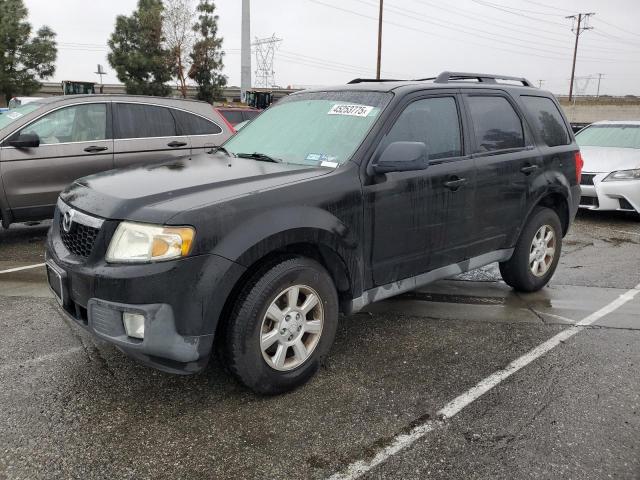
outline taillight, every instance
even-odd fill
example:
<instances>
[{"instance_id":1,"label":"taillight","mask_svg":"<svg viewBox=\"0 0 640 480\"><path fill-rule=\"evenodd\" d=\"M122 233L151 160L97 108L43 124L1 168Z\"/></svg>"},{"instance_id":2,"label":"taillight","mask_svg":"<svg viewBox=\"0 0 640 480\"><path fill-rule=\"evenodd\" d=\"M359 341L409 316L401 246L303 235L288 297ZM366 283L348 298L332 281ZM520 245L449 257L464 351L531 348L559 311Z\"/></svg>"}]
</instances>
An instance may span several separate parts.
<instances>
[{"instance_id":1,"label":"taillight","mask_svg":"<svg viewBox=\"0 0 640 480\"><path fill-rule=\"evenodd\" d=\"M582 156L580 151L576 151L578 152L575 152L575 163L576 179L578 186L581 182L581 175L584 163Z\"/></svg>"}]
</instances>

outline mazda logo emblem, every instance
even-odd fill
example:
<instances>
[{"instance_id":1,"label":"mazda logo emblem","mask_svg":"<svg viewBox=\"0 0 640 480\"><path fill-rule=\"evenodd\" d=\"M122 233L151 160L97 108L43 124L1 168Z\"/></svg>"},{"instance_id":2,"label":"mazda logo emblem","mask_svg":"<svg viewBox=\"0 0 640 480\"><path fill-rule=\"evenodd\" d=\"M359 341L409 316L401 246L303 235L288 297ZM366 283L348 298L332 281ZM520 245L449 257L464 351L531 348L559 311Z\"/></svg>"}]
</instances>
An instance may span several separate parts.
<instances>
[{"instance_id":1,"label":"mazda logo emblem","mask_svg":"<svg viewBox=\"0 0 640 480\"><path fill-rule=\"evenodd\" d=\"M68 211L64 213L62 221L62 227L64 231L64 232L68 233L71 231L73 223L73 219L75 212L74 210L68 210Z\"/></svg>"}]
</instances>

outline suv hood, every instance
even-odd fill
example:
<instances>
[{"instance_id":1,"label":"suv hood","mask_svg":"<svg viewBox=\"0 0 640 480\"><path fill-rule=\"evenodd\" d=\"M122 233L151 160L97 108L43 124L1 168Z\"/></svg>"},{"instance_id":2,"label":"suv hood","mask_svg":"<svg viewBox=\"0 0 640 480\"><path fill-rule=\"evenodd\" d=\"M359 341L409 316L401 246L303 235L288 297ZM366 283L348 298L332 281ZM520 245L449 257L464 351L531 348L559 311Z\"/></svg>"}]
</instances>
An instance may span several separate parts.
<instances>
[{"instance_id":1,"label":"suv hood","mask_svg":"<svg viewBox=\"0 0 640 480\"><path fill-rule=\"evenodd\" d=\"M232 157L220 153L178 158L166 163L108 171L77 180L60 195L63 201L84 212L108 219L129 220L153 223L164 223L177 214L197 207L216 203L236 197L248 195L290 183L302 181L328 173L333 169L301 165L273 163Z\"/></svg>"},{"instance_id":2,"label":"suv hood","mask_svg":"<svg viewBox=\"0 0 640 480\"><path fill-rule=\"evenodd\" d=\"M584 161L583 172L587 173L608 173L613 171L640 168L640 150L632 148L603 147L591 146L581 146L580 150Z\"/></svg>"}]
</instances>

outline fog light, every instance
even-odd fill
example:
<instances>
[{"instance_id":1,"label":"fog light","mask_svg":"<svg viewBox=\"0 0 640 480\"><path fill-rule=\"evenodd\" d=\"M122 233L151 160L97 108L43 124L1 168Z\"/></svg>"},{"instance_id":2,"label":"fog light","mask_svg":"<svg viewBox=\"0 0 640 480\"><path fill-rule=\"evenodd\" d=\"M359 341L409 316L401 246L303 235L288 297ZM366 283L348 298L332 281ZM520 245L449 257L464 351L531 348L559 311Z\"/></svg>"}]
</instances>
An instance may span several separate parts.
<instances>
[{"instance_id":1,"label":"fog light","mask_svg":"<svg viewBox=\"0 0 640 480\"><path fill-rule=\"evenodd\" d=\"M144 325L145 319L144 315L132 313L124 312L123 315L123 321L126 333L129 337L141 339L144 339Z\"/></svg>"}]
</instances>

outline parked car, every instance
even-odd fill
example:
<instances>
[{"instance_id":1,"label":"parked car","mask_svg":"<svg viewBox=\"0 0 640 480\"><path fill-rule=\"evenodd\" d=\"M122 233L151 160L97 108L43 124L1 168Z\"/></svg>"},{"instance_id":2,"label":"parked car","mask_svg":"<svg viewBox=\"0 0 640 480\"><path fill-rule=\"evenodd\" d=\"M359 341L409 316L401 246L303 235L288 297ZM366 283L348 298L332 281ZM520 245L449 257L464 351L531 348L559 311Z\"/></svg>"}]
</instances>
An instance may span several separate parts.
<instances>
[{"instance_id":1,"label":"parked car","mask_svg":"<svg viewBox=\"0 0 640 480\"><path fill-rule=\"evenodd\" d=\"M582 194L580 207L592 210L616 210L636 212L640 213L640 121L601 121L590 125L577 134L576 140L580 146L585 164L581 183L582 187Z\"/></svg>"},{"instance_id":2,"label":"parked car","mask_svg":"<svg viewBox=\"0 0 640 480\"><path fill-rule=\"evenodd\" d=\"M336 331L339 311L349 315L376 301L414 289L435 280L499 261L504 281L519 291L536 291L548 283L558 264L563 239L579 207L581 158L568 123L552 94L534 88L527 80L499 76L442 72L434 81L356 81L348 85L298 93L281 100L211 154L178 159L162 164L99 174L76 181L61 194L46 246L49 282L65 313L77 324L144 363L169 372L193 373L203 369L214 349L221 352L231 371L255 392L271 394L289 390L309 380L328 353ZM501 80L522 82L520 87Z\"/></svg>"},{"instance_id":3,"label":"parked car","mask_svg":"<svg viewBox=\"0 0 640 480\"><path fill-rule=\"evenodd\" d=\"M8 109L14 109L22 105L26 105L30 103L39 101L43 99L43 97L14 97L9 100L8 107Z\"/></svg>"},{"instance_id":4,"label":"parked car","mask_svg":"<svg viewBox=\"0 0 640 480\"><path fill-rule=\"evenodd\" d=\"M234 127L239 123L252 120L258 116L263 111L255 108L235 107L217 107L216 111L228 121L230 125Z\"/></svg>"},{"instance_id":5,"label":"parked car","mask_svg":"<svg viewBox=\"0 0 640 480\"><path fill-rule=\"evenodd\" d=\"M110 169L164 161L176 157L193 154L223 143L232 133L224 120L205 102L136 96L90 95L77 95L43 99L20 106L0 116L0 210L3 226L8 227L11 223L51 218L59 192L76 178Z\"/></svg>"}]
</instances>

